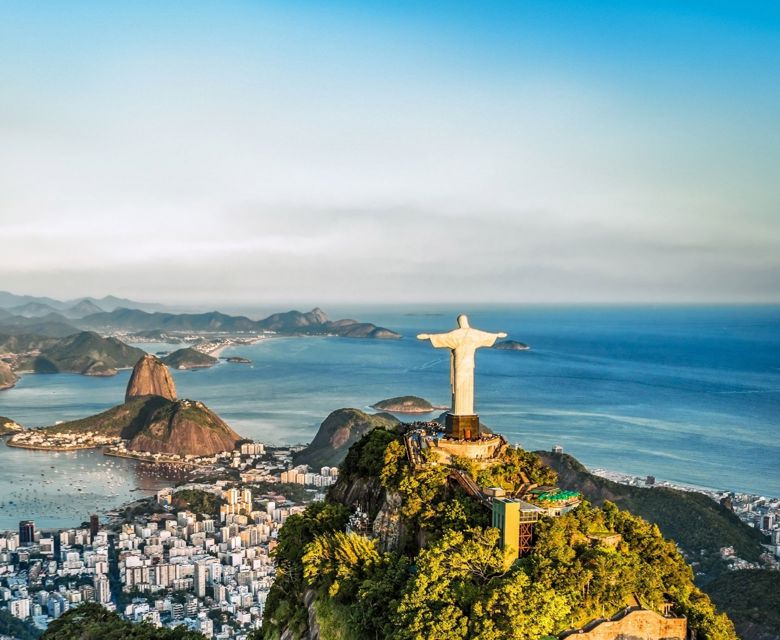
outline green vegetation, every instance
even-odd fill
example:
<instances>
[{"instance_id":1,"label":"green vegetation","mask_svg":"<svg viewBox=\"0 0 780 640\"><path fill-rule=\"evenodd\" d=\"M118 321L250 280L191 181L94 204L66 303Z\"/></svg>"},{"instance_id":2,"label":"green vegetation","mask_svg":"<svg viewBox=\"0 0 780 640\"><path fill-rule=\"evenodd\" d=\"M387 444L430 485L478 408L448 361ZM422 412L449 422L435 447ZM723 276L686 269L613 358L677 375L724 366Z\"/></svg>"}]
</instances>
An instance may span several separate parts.
<instances>
[{"instance_id":1,"label":"green vegetation","mask_svg":"<svg viewBox=\"0 0 780 640\"><path fill-rule=\"evenodd\" d=\"M556 484L557 478L555 471L541 461L537 455L518 448L511 447L504 450L501 455L501 462L479 472L476 477L480 486L497 486L502 487L511 493L515 493L522 487L529 484L546 485Z\"/></svg>"},{"instance_id":2,"label":"green vegetation","mask_svg":"<svg viewBox=\"0 0 780 640\"><path fill-rule=\"evenodd\" d=\"M554 519L545 519L537 525L537 540L532 553L525 564L534 583L546 585L565 597L573 613L569 623L570 627L579 627L592 618L611 616L636 594L644 606L659 611L665 601L671 602L679 613L686 615L701 637L716 640L735 638L732 623L723 615L718 615L707 597L694 585L692 572L679 553L674 542L664 539L658 528L639 517L618 509L613 503L606 502L603 509L584 504L574 511ZM616 548L592 543L589 534L618 533L622 539Z\"/></svg>"},{"instance_id":3,"label":"green vegetation","mask_svg":"<svg viewBox=\"0 0 780 640\"><path fill-rule=\"evenodd\" d=\"M90 431L99 433L106 436L118 436L124 438L131 438L138 433L157 410L171 402L159 396L134 398L123 404L86 418L70 421L47 427L47 431L53 433L84 433Z\"/></svg>"},{"instance_id":4,"label":"green vegetation","mask_svg":"<svg viewBox=\"0 0 780 640\"><path fill-rule=\"evenodd\" d=\"M0 436L11 435L24 431L20 424L19 426L14 420L6 417L0 416Z\"/></svg>"},{"instance_id":5,"label":"green vegetation","mask_svg":"<svg viewBox=\"0 0 780 640\"><path fill-rule=\"evenodd\" d=\"M207 367L212 366L218 362L218 359L190 347L186 347L175 351L161 360L168 366L178 369L185 369Z\"/></svg>"},{"instance_id":6,"label":"green vegetation","mask_svg":"<svg viewBox=\"0 0 780 640\"><path fill-rule=\"evenodd\" d=\"M325 504L311 505L304 515L292 517L281 531L276 553L280 574L268 597L263 631L255 637L272 640L288 630L295 639L305 635L310 615L317 619L322 637L347 640L369 638L396 640L531 640L581 626L594 618L614 615L636 594L644 606L660 612L667 603L687 618L701 640L737 640L730 620L716 611L706 595L693 584L692 574L673 542L664 539L657 527L607 502L602 509L586 504L557 519L544 519L537 524L538 539L532 553L507 569L498 542L498 531L489 527L489 511L447 480L448 468L432 463L414 471L408 465L400 436L378 428L351 447L341 470L339 483ZM350 509L334 500L342 495L350 505L360 501L360 490L375 492L377 479L387 496L399 497L400 528L407 532L392 544L382 535L373 539L344 529ZM510 489L522 483L548 483L556 478L532 453L513 449L485 478ZM619 533L617 546L598 540Z\"/></svg>"},{"instance_id":7,"label":"green vegetation","mask_svg":"<svg viewBox=\"0 0 780 640\"><path fill-rule=\"evenodd\" d=\"M132 503L119 511L125 522L133 522L135 518L143 516L148 517L154 514L165 513L165 509L159 504L154 496Z\"/></svg>"},{"instance_id":8,"label":"green vegetation","mask_svg":"<svg viewBox=\"0 0 780 640\"><path fill-rule=\"evenodd\" d=\"M313 496L313 492L306 489L304 485L292 483L273 483L272 482L260 482L250 483L254 493L258 495L281 495L296 503L301 503L310 501Z\"/></svg>"},{"instance_id":9,"label":"green vegetation","mask_svg":"<svg viewBox=\"0 0 780 640\"><path fill-rule=\"evenodd\" d=\"M428 413L437 409L430 402L420 397L407 395L408 396L402 396L390 398L376 403L372 407L381 411L387 411L401 413Z\"/></svg>"},{"instance_id":10,"label":"green vegetation","mask_svg":"<svg viewBox=\"0 0 780 640\"><path fill-rule=\"evenodd\" d=\"M313 467L332 466L340 464L344 459L351 445L357 442L367 433L377 428L392 430L399 424L398 420L389 414L382 414L370 415L355 408L347 408L334 411L322 422L314 439L306 449L294 455L295 464L307 464Z\"/></svg>"},{"instance_id":11,"label":"green vegetation","mask_svg":"<svg viewBox=\"0 0 780 640\"><path fill-rule=\"evenodd\" d=\"M758 632L769 635L780 636L780 571L765 570L743 570L726 572L707 585L706 590L716 605L727 611L735 623L740 636L745 637L749 628L753 626L757 627ZM757 635L754 629L753 636Z\"/></svg>"},{"instance_id":12,"label":"green vegetation","mask_svg":"<svg viewBox=\"0 0 780 640\"><path fill-rule=\"evenodd\" d=\"M657 525L665 536L676 541L688 557L700 564L696 569L707 574L701 584L725 571L725 567L720 558L719 549L724 546L733 546L738 556L750 561L756 561L765 550L760 545L766 541L761 532L744 524L736 515L704 494L661 488L649 489L624 485L590 474L580 463L569 455L545 453L540 454L545 461L557 470L561 486L582 492L585 497L598 506L609 501Z\"/></svg>"},{"instance_id":13,"label":"green vegetation","mask_svg":"<svg viewBox=\"0 0 780 640\"><path fill-rule=\"evenodd\" d=\"M219 517L219 510L220 506L223 502L221 498L212 493L195 489L177 490L172 496L172 504L175 509L188 509L196 514L209 517Z\"/></svg>"},{"instance_id":14,"label":"green vegetation","mask_svg":"<svg viewBox=\"0 0 780 640\"><path fill-rule=\"evenodd\" d=\"M22 621L10 614L8 610L4 609L0 609L0 636L10 636L19 640L35 640L40 637L41 632L30 624Z\"/></svg>"},{"instance_id":15,"label":"green vegetation","mask_svg":"<svg viewBox=\"0 0 780 640\"><path fill-rule=\"evenodd\" d=\"M131 367L146 353L142 350L128 345L113 337L104 338L96 333L85 331L61 339L44 347L38 356L28 359L20 364L20 369L30 369L39 373L55 373L65 371L80 373L104 374L120 368Z\"/></svg>"},{"instance_id":16,"label":"green vegetation","mask_svg":"<svg viewBox=\"0 0 780 640\"><path fill-rule=\"evenodd\" d=\"M280 531L275 552L277 566L276 579L266 602L264 621L264 632L270 638L277 637L283 628L289 628L296 638L300 638L308 625L308 613L304 601L306 586L304 578L302 561L306 546L322 534L343 530L348 520L349 510L340 504L318 502L310 505L303 514L297 514L289 517Z\"/></svg>"},{"instance_id":17,"label":"green vegetation","mask_svg":"<svg viewBox=\"0 0 780 640\"><path fill-rule=\"evenodd\" d=\"M0 333L0 352L18 354L24 353L35 350L41 350L57 342L56 338L33 334L16 334Z\"/></svg>"},{"instance_id":18,"label":"green vegetation","mask_svg":"<svg viewBox=\"0 0 780 640\"><path fill-rule=\"evenodd\" d=\"M397 443L403 453L403 448L400 444L400 436L396 433L380 428L371 431L353 445L349 450L338 472L346 478L358 476L367 477L378 477L382 472L385 462L385 450L391 442Z\"/></svg>"},{"instance_id":19,"label":"green vegetation","mask_svg":"<svg viewBox=\"0 0 780 640\"><path fill-rule=\"evenodd\" d=\"M41 640L205 640L205 636L196 632L188 631L183 626L172 629L159 628L147 623L136 624L123 620L114 612L110 612L97 603L85 603L67 612L49 625Z\"/></svg>"},{"instance_id":20,"label":"green vegetation","mask_svg":"<svg viewBox=\"0 0 780 640\"><path fill-rule=\"evenodd\" d=\"M513 639L532 640L561 627L569 611L566 601L550 587L532 582L523 570L504 572L503 555L497 545L498 533L496 529L475 528L462 531L447 531L438 542L423 550L417 558L417 572L410 578L397 609L398 626L394 638L409 640L440 640L462 638L485 640Z\"/></svg>"}]
</instances>

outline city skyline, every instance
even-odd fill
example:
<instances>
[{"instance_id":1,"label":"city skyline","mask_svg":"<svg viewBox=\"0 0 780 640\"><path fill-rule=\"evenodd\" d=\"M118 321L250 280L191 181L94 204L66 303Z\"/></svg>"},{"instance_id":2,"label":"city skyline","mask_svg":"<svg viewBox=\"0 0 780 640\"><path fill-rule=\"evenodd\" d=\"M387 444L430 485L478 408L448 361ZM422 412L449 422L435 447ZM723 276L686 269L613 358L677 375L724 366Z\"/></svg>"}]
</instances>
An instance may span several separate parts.
<instances>
[{"instance_id":1,"label":"city skyline","mask_svg":"<svg viewBox=\"0 0 780 640\"><path fill-rule=\"evenodd\" d=\"M383 302L780 302L780 231L774 174L780 163L780 91L772 76L779 60L778 9L767 3L634 3L453 5L330 3L196 3L185 9L170 3L119 5L78 2L30 6L0 2L0 79L0 235L4 239L3 290L62 298L109 294L180 305L376 303Z\"/></svg>"}]
</instances>

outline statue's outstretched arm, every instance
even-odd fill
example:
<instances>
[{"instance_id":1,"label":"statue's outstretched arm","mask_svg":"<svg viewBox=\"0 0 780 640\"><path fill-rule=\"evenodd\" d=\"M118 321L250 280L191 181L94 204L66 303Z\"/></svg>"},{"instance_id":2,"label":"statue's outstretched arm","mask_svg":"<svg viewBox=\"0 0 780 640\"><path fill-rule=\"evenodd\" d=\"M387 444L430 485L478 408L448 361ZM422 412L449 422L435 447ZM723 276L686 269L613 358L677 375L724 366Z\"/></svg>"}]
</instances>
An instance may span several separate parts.
<instances>
[{"instance_id":1,"label":"statue's outstretched arm","mask_svg":"<svg viewBox=\"0 0 780 640\"><path fill-rule=\"evenodd\" d=\"M454 331L449 333L433 334L422 333L417 335L417 338L423 340L431 340L431 345L435 348L447 348L454 349L460 344L458 332Z\"/></svg>"}]
</instances>

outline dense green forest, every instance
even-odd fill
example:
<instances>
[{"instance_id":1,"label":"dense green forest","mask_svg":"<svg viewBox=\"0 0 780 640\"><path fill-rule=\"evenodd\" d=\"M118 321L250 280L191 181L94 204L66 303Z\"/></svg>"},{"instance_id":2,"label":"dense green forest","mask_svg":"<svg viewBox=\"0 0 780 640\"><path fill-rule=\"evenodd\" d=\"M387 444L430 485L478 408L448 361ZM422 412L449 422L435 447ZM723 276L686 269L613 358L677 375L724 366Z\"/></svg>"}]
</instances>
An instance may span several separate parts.
<instances>
[{"instance_id":1,"label":"dense green forest","mask_svg":"<svg viewBox=\"0 0 780 640\"><path fill-rule=\"evenodd\" d=\"M178 509L188 509L196 514L213 517L219 517L219 508L223 501L220 497L210 492L196 489L182 489L176 491L172 496L172 505Z\"/></svg>"},{"instance_id":2,"label":"dense green forest","mask_svg":"<svg viewBox=\"0 0 780 640\"><path fill-rule=\"evenodd\" d=\"M728 610L741 635L746 635L750 627L751 635L757 636L756 632L780 636L780 572L766 569L732 571L723 574L707 585L707 591L714 602L720 607Z\"/></svg>"},{"instance_id":3,"label":"dense green forest","mask_svg":"<svg viewBox=\"0 0 780 640\"><path fill-rule=\"evenodd\" d=\"M344 530L351 511L332 497L343 494L337 485L327 502L309 506L305 513L290 517L280 533L276 555L279 574L267 600L263 631L256 637L271 640L287 629L298 639L307 631L310 609L315 613L322 636L330 639L449 640L457 639L494 640L530 640L577 627L594 618L614 614L636 595L647 608L660 610L666 601L687 618L701 640L732 640L736 638L731 620L716 612L708 597L693 584L693 575L672 541L665 540L657 527L607 501L601 509L586 503L563 517L542 520L537 526L537 541L531 554L506 569L496 530L489 527L489 511L447 481L447 468L431 464L414 471L407 463L402 441L398 435L382 429L373 431L352 446L344 462L339 483L368 487L379 481L385 494L399 497L404 532L393 548L382 549L380 540ZM511 488L521 482L555 482L555 474L529 452L511 449L485 479ZM621 534L616 548L593 542L605 533Z\"/></svg>"},{"instance_id":4,"label":"dense green forest","mask_svg":"<svg viewBox=\"0 0 780 640\"><path fill-rule=\"evenodd\" d=\"M746 525L732 512L703 494L660 487L650 489L620 484L591 474L575 459L568 455L539 452L541 457L558 472L561 486L580 490L593 504L600 505L609 501L658 525L663 534L676 542L696 565L696 569L700 572L699 581L703 586L726 569L718 550L725 546L733 546L738 556L749 561L756 561L764 551L761 544L768 541L760 531Z\"/></svg>"},{"instance_id":5,"label":"dense green forest","mask_svg":"<svg viewBox=\"0 0 780 640\"><path fill-rule=\"evenodd\" d=\"M15 638L18 640L35 640L40 637L40 632L30 624L22 621L15 617L6 609L0 609L0 636L7 635Z\"/></svg>"}]
</instances>

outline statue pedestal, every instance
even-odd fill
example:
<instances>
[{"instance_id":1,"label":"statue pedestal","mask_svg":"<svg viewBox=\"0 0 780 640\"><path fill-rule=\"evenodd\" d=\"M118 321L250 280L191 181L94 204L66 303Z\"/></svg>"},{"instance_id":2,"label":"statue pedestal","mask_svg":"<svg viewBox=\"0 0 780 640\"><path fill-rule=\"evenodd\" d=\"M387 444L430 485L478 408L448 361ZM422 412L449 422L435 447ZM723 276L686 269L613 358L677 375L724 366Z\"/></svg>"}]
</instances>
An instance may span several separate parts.
<instances>
[{"instance_id":1,"label":"statue pedestal","mask_svg":"<svg viewBox=\"0 0 780 640\"><path fill-rule=\"evenodd\" d=\"M478 415L455 415L448 413L445 417L445 430L447 437L459 440L478 440L480 436Z\"/></svg>"}]
</instances>

